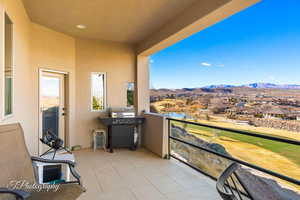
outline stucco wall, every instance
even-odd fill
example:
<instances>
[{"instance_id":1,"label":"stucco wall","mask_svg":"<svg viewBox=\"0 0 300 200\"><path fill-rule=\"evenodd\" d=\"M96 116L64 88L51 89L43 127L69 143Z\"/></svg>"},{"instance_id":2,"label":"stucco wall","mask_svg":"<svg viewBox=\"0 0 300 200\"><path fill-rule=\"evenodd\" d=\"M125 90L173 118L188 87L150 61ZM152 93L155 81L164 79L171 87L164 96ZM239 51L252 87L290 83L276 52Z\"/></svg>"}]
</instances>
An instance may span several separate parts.
<instances>
[{"instance_id":1,"label":"stucco wall","mask_svg":"<svg viewBox=\"0 0 300 200\"><path fill-rule=\"evenodd\" d=\"M149 112L150 108L150 89L149 91L150 86L149 75L150 77L149 70L149 57L147 56L137 56L136 75L136 97L137 101L136 105L137 107L137 111L140 115L141 112Z\"/></svg>"},{"instance_id":2,"label":"stucco wall","mask_svg":"<svg viewBox=\"0 0 300 200\"><path fill-rule=\"evenodd\" d=\"M76 144L80 144L84 147L87 147L91 145L91 133L93 129L101 127L100 123L97 121L97 117L106 113L100 112L91 112L91 83L90 78L91 72L106 72L107 78L107 107L123 107L127 105L126 94L126 90L127 82L133 82L135 78L135 54L133 49L129 45L113 42L76 39L76 118Z\"/></svg>"},{"instance_id":3,"label":"stucco wall","mask_svg":"<svg viewBox=\"0 0 300 200\"><path fill-rule=\"evenodd\" d=\"M168 154L168 125L167 121L163 115L152 113L145 113L144 116L146 120L145 121L142 128L142 142L145 148L163 158L167 156Z\"/></svg>"},{"instance_id":4,"label":"stucco wall","mask_svg":"<svg viewBox=\"0 0 300 200\"><path fill-rule=\"evenodd\" d=\"M13 109L14 111L12 116L8 118L3 118L3 81L4 61L3 57L4 51L4 45L0 45L0 69L1 73L0 80L0 116L0 124L19 122L22 124L23 128L26 133L25 137L26 143L29 149L30 153L35 153L37 146L37 138L35 138L35 134L36 130L34 126L34 110L36 110L33 103L34 99L33 92L33 74L30 65L30 27L31 23L20 0L0 0L0 44L4 44L4 33L3 27L4 19L4 13L6 12L14 24L13 28L14 48L13 56L14 74L14 100Z\"/></svg>"},{"instance_id":5,"label":"stucco wall","mask_svg":"<svg viewBox=\"0 0 300 200\"><path fill-rule=\"evenodd\" d=\"M51 30L39 25L31 23L24 9L21 1L17 0L12 1L11 0L0 1L0 11L1 19L3 19L5 11L13 22L13 26L14 50L13 54L14 74L14 92L13 115L7 118L3 118L3 75L0 76L0 116L1 114L0 124L5 124L9 123L20 122L24 130L26 143L31 154L38 154L38 149L38 84L39 68L47 68L65 71L70 73L70 80L71 84L70 93L70 121L72 124L70 132L74 133L73 127L75 122L75 55L75 39L60 33ZM4 46L0 46L1 75L4 69L4 61L3 56ZM0 44L4 44L3 25L3 20L0 20Z\"/></svg>"},{"instance_id":6,"label":"stucco wall","mask_svg":"<svg viewBox=\"0 0 300 200\"><path fill-rule=\"evenodd\" d=\"M35 112L34 119L35 134L35 138L38 138L39 112L39 92L39 69L48 69L60 71L68 73L68 79L69 83L66 87L69 95L68 108L68 116L66 119L68 120L66 130L68 130L66 135L68 143L73 144L73 137L76 133L75 128L75 112L76 114L75 105L75 95L76 89L75 76L76 72L75 67L75 40L74 38L58 32L52 30L34 23L31 23L31 35L30 45L31 65L33 76L34 85L33 90Z\"/></svg>"},{"instance_id":7,"label":"stucco wall","mask_svg":"<svg viewBox=\"0 0 300 200\"><path fill-rule=\"evenodd\" d=\"M90 134L91 130L99 126L95 118L102 113L90 112L90 72L107 72L107 99L108 107L121 107L126 106L126 82L134 82L135 78L135 54L131 46L125 44L110 42L104 42L77 39L33 23L29 19L21 1L17 0L12 1L8 0L0 0L0 14L3 20L6 11L14 24L14 75L14 115L8 118L3 118L3 106L0 106L1 124L20 122L24 130L26 143L31 154L37 154L39 138L38 134L39 128L39 95L38 91L39 79L39 68L68 72L69 76L69 87L67 88L69 92L69 142L70 146L78 144L89 148L91 139ZM2 72L4 69L4 60L3 58L4 46L0 46L0 67ZM1 74L0 79L0 93L1 91L0 105L3 105L3 77ZM0 21L0 44L4 43L3 26L4 20Z\"/></svg>"},{"instance_id":8,"label":"stucco wall","mask_svg":"<svg viewBox=\"0 0 300 200\"><path fill-rule=\"evenodd\" d=\"M69 111L69 125L68 138L70 146L79 144L85 147L89 147L91 143L91 134L92 130L100 126L96 119L100 114L103 115L105 113L91 112L90 108L91 104L90 87L90 72L107 72L107 107L122 107L126 106L126 82L134 82L135 56L134 52L130 46L119 43L89 40L76 39L61 33L56 32L42 26L36 24L32 24L31 35L34 39L31 42L31 63L34 75L34 106L38 108L38 73L40 68L63 71L68 72L70 84L68 89L70 94ZM35 129L38 130L38 109L34 117ZM36 130L36 138L39 138Z\"/></svg>"},{"instance_id":9,"label":"stucco wall","mask_svg":"<svg viewBox=\"0 0 300 200\"><path fill-rule=\"evenodd\" d=\"M0 1L0 11L1 19L3 19L5 11L13 22L13 26L14 50L13 54L14 76L14 92L13 115L7 118L3 118L3 75L0 76L0 89L1 95L0 102L1 124L20 122L24 130L26 143L31 154L38 154L38 127L39 121L38 117L39 111L38 106L38 88L39 68L47 68L65 71L70 73L70 95L71 99L70 104L70 122L74 128L75 112L75 39L71 37L51 30L39 25L30 22L30 21L20 0L12 1L7 0L5 1ZM5 48L1 45L0 52L1 67L1 72L3 72L4 65L3 52ZM0 20L1 25L0 30L0 44L4 43L3 26L3 20ZM69 132L75 132L71 130Z\"/></svg>"}]
</instances>

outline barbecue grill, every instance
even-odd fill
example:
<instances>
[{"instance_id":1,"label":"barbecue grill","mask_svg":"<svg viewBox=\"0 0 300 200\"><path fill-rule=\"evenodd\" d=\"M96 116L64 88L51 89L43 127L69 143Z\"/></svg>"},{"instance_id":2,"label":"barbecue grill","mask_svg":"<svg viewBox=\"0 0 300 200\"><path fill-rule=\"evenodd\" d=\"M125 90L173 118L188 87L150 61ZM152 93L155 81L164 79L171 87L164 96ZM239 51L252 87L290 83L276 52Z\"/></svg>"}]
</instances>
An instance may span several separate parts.
<instances>
[{"instance_id":1,"label":"barbecue grill","mask_svg":"<svg viewBox=\"0 0 300 200\"><path fill-rule=\"evenodd\" d=\"M135 111L132 109L123 108L119 109L110 109L109 113L109 117L99 117L100 122L106 126L108 130L108 136L107 147L112 154L114 148L129 148L132 150L136 150L138 146L139 142L140 134L140 125L144 122L144 118L139 116L135 116Z\"/></svg>"}]
</instances>

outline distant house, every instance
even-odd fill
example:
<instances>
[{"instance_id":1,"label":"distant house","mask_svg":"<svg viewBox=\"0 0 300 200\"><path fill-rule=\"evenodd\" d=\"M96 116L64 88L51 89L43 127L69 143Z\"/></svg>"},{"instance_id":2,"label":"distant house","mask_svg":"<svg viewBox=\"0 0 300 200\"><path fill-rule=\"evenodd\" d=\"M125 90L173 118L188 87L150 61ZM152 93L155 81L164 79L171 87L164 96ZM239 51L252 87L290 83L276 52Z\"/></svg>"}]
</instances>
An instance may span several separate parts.
<instances>
[{"instance_id":1,"label":"distant house","mask_svg":"<svg viewBox=\"0 0 300 200\"><path fill-rule=\"evenodd\" d=\"M263 112L264 118L270 119L274 118L278 118L283 119L285 118L290 114L289 111L282 108L278 106L266 106L263 108Z\"/></svg>"},{"instance_id":2,"label":"distant house","mask_svg":"<svg viewBox=\"0 0 300 200\"><path fill-rule=\"evenodd\" d=\"M245 102L240 102L236 104L236 106L241 108L245 107L246 102L245 104Z\"/></svg>"}]
</instances>

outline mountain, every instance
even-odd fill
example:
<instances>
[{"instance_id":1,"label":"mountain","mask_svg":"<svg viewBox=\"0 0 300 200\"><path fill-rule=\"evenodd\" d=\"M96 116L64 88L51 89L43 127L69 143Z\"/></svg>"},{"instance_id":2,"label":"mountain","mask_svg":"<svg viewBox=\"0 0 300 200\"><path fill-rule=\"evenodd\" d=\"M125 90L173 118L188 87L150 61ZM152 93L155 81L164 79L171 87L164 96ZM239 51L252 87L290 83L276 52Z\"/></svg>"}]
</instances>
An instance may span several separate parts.
<instances>
[{"instance_id":1,"label":"mountain","mask_svg":"<svg viewBox=\"0 0 300 200\"><path fill-rule=\"evenodd\" d=\"M244 85L244 86L252 88L277 88L280 86L272 83L250 83L252 84Z\"/></svg>"},{"instance_id":2,"label":"mountain","mask_svg":"<svg viewBox=\"0 0 300 200\"><path fill-rule=\"evenodd\" d=\"M226 85L222 84L220 85L211 85L202 87L202 88L209 89L224 88L230 88L237 87L239 86L230 85Z\"/></svg>"},{"instance_id":3,"label":"mountain","mask_svg":"<svg viewBox=\"0 0 300 200\"><path fill-rule=\"evenodd\" d=\"M250 83L252 84L238 85L240 86L228 85L223 85L225 84L217 85L213 85L202 87L203 88L213 89L218 88L228 88L241 87L258 88L266 88L283 89L300 89L300 85L294 84L283 84L265 83Z\"/></svg>"}]
</instances>

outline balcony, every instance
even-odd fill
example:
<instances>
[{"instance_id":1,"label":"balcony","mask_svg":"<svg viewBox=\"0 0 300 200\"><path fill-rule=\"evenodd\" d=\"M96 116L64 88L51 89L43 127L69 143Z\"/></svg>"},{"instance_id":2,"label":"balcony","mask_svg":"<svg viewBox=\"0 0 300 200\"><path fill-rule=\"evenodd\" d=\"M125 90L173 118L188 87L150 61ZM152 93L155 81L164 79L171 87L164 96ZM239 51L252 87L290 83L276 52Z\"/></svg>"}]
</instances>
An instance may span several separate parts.
<instances>
[{"instance_id":1,"label":"balcony","mask_svg":"<svg viewBox=\"0 0 300 200\"><path fill-rule=\"evenodd\" d=\"M249 160L236 156L229 156L222 151L216 151L189 139L189 130L182 128L190 126L188 122L172 120L159 115L149 114L149 56L260 1L258 0L188 0L180 1L158 0L148 0L119 1L115 2L106 0L91 1L81 0L74 1L60 0L42 1L36 0L0 0L0 12L1 16L0 59L2 63L0 71L7 72L5 76L0 76L0 94L7 95L0 99L0 125L19 123L23 126L26 145L31 155L40 155L44 150L44 146L39 141L48 127L45 122L55 127L58 136L62 137L67 148L80 147L86 150L74 151L84 186L88 189L79 199L85 200L100 199L149 199L153 200L166 199L219 199L215 186L215 180L230 162L234 161L246 167L260 171L265 176L271 176L274 184L278 182L289 188L281 187L280 194L286 192L294 196L299 186L299 169L288 162L276 168L253 162L258 160L256 154ZM144 114L146 121L142 128L141 148L137 151L117 150L112 154L99 150L95 152L90 150L93 130L103 127L96 118L107 115L107 108L128 106L128 91L124 88L130 84L133 89L131 99L138 115ZM55 79L55 91L48 95L48 107L41 105L42 98L43 75L47 81ZM206 130L206 142L214 137L214 130L225 130L219 127L212 127L196 124L191 124L213 130ZM262 140L271 140L299 147L299 142L260 136ZM93 74L101 78L101 92L92 89ZM101 105L98 110L93 110L93 92L97 93L96 97L101 96ZM295 153L286 156L297 159L299 151L293 147ZM188 137L176 137L176 131L183 133ZM56 117L55 120L48 120L47 112ZM247 152L250 148L239 148L238 152ZM55 107L55 112L50 113L50 107ZM210 163L200 158L211 158ZM232 150L234 144L224 148ZM258 137L248 133L248 137ZM272 155L265 160L270 161ZM45 87L49 92L51 87ZM60 98L53 98L56 94Z\"/></svg>"},{"instance_id":2,"label":"balcony","mask_svg":"<svg viewBox=\"0 0 300 200\"><path fill-rule=\"evenodd\" d=\"M220 199L215 188L215 181L201 174L187 166L173 159L169 160L163 159L145 149L141 149L137 151L123 150L116 150L113 154L105 152L101 150L94 152L90 150L85 150L76 152L76 158L78 162L78 168L82 177L84 186L89 189L79 199L86 200L98 199L101 200L114 200L118 199L129 200L159 200L170 199L174 200L185 199L193 200L206 199Z\"/></svg>"},{"instance_id":3,"label":"balcony","mask_svg":"<svg viewBox=\"0 0 300 200\"><path fill-rule=\"evenodd\" d=\"M120 149L111 154L98 149L95 153L89 149L75 152L78 163L78 168L88 190L79 199L159 199L220 199L216 189L216 180L231 162L236 162L240 164L241 168L238 173L251 193L253 199L298 199L300 194L299 169L291 163L286 163L286 166L277 165L271 166L265 163L273 161L274 157L263 152L255 152L255 149L239 148L239 153L235 152L224 143L220 143L225 137L225 141L234 136L242 136L251 141L257 139L262 146L269 142L275 145L280 144L283 149L300 149L300 145L298 141L259 135L249 132L245 132L180 120L166 117L157 114L145 113L146 123L143 128L144 132L145 147L135 151ZM197 128L205 130L214 134L196 138L192 128ZM244 155L246 151L258 157L253 158ZM293 151L287 151L288 157L293 157ZM220 140L212 140L212 137L221 137ZM221 131L227 131L223 136ZM248 199L246 194L243 199Z\"/></svg>"}]
</instances>

